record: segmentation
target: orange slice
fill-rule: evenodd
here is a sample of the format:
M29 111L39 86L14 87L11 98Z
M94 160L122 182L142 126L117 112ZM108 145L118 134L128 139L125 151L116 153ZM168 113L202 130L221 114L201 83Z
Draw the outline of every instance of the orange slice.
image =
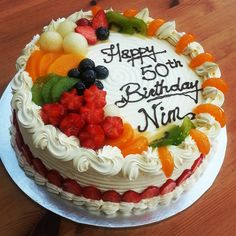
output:
M154 36L159 27L163 24L164 24L165 21L162 19L156 19L152 21L148 26L147 35L150 36Z
M167 178L171 176L173 172L174 168L174 161L172 156L167 147L160 147L159 146L158 151L159 158L162 164L162 168L164 173Z
M203 90L206 87L211 86L209 87L214 87L218 89L224 93L226 93L228 91L228 87L225 81L223 80L225 79L219 78L210 78L206 80L205 80L202 85Z
M48 68L47 74L48 73L54 73L62 76L66 76L69 70L78 66L78 65L83 58L73 54L65 54L63 55L58 57Z
M193 69L201 65L206 62L213 62L215 60L213 56L209 53L202 53L198 55L192 59L189 66Z
M133 17L138 13L136 9L128 9L124 11L123 15L127 17Z
M180 39L176 45L176 49L175 49L178 54L183 53L184 49L188 46L188 44L194 41L195 40L195 36L194 36L191 34L184 34Z
M94 17L97 13L99 11L103 9L100 5L96 5L91 8L91 10Z
M39 76L39 64L44 54L44 52L40 50L37 50L33 52L28 60L26 65L26 69L25 69L29 74L33 81L35 81L38 76Z
M208 113L214 117L216 121L217 120L220 123L221 127L224 127L226 122L224 111L219 107L217 105L211 104L201 104L197 106L193 111L195 114L204 113Z
M196 143L198 148L201 153L206 155L207 154L209 153L211 145L210 144L208 137L204 133L199 130L195 129L191 129L190 131L190 135Z

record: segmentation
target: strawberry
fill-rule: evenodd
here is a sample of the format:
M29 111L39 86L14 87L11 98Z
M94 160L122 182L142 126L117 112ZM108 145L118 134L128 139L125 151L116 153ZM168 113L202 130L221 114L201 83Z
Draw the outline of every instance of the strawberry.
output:
M190 169L186 169L186 171L185 169L181 175L180 175L176 181L177 186L178 186L182 183L190 176L191 176L192 172Z
M58 126L60 123L62 119L66 113L66 111L64 107L60 104L58 103L55 103L51 104L47 104L43 105L41 112L41 116L45 124L51 124L55 126Z
M126 202L130 202L137 203L141 201L141 197L140 194L134 191L130 190L126 191L122 196L122 201Z
M95 28L95 30L99 28L99 27L108 28L108 24L109 25L107 20L106 15L103 9L102 9L98 11L95 15L92 20L92 26L94 30Z
M80 143L82 147L90 148L93 149L97 149L104 145L105 137L104 132L100 125L90 124L86 126L85 127L79 134Z
M23 144L21 148L23 156L25 157L27 162L29 163L27 164L31 164L33 159L34 159L34 157L30 149L29 150L29 146L27 144Z
M18 148L21 152L23 152L23 148L24 144L23 138L20 132L21 131L16 131L16 135L15 138L16 144Z
M176 186L176 182L174 180L170 179L169 179L161 186L160 191L160 195L163 195L168 193L174 190Z
M41 175L45 177L47 176L47 169L40 159L39 158L35 158L33 159L32 160L32 164L34 168L35 171Z
M88 43L88 44L92 45L96 44L97 40L97 38L94 28L93 28L90 26L78 26L75 28L75 32L76 32L84 36L86 39Z
M104 110L101 108L95 109L97 108L90 108L85 106L80 108L80 112L82 117L87 124L98 124L102 122L104 118Z
M123 122L121 118L116 116L107 116L101 124L104 131L106 137L113 139L115 139L119 137L123 132Z
M47 174L48 183L49 181L50 183L55 185L59 187L61 187L63 182L63 178L59 173L58 171L54 170L49 170Z
M61 97L60 99L60 103L68 110L74 112L79 112L79 110L83 103L83 98L82 96L78 96L76 89L73 89L69 92L64 92Z
M87 26L91 25L91 22L86 18L82 18L76 21L77 26Z
M100 189L99 191L96 187L90 186L86 186L88 187L83 187L82 191L82 195L86 198L88 198L94 200L100 200L102 195L101 194Z
M205 156L206 155L201 154L199 158L195 160L191 168L192 173L194 173L199 165L201 164Z
M83 127L85 123L81 115L80 115L76 113L70 113L66 115L60 123L60 127L59 125L60 130L68 136L78 136L78 135L80 131Z
M121 198L120 194L113 190L109 190L105 192L102 194L102 200L105 201L115 202L117 203L121 202Z
M152 198L153 197L158 196L160 191L158 187L154 186L150 186L147 188L140 194L142 199Z
M63 190L67 192L72 193L78 196L82 195L81 194L82 189L81 188L79 184L74 180L68 178L64 180L62 187Z
M87 107L91 107L102 108L106 105L106 91L98 89L96 85L92 85L92 86L84 91L84 97L86 104Z

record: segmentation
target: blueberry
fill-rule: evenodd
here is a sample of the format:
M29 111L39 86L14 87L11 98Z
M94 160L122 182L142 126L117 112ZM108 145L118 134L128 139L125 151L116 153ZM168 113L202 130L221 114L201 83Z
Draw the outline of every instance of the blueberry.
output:
M91 0L90 3L91 6L95 6L97 3L97 1L95 0Z
M81 79L84 83L86 87L87 88L94 84L96 78L96 74L94 70L88 69L90 70L87 70L83 72L82 73L81 75Z
M80 70L79 72L78 68L74 68L70 70L67 75L70 77L77 78L81 77L80 76Z
M80 81L81 82L76 83L74 87L76 88L78 95L83 95L84 91L86 88L85 84L84 83Z
M96 85L98 89L102 90L104 87L101 81L97 80L96 79L94 85Z
M96 31L96 35L99 40L104 40L108 39L109 35L109 30L108 29L103 27L99 27Z
M87 71L85 70L90 70L95 68L95 64L94 61L88 58L84 58L86 59L83 59L80 63L78 68L80 72Z
M96 66L95 69L96 74L97 78L98 79L102 79L100 80L107 78L109 74L109 72L107 68L105 66L99 65L100 66Z

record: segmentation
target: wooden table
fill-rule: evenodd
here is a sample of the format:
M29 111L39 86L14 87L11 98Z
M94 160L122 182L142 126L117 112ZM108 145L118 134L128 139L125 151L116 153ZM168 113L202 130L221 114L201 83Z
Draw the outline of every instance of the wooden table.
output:
M170 0L141 0L131 1L99 0L99 4L105 8L112 7L121 11L127 8L138 8L149 7L152 17L162 17L168 20L176 19L178 31L193 32L208 52L213 52L219 64L224 77L230 88L224 107L227 113L228 145L224 164L214 184L205 195L191 207L178 215L159 223L131 229L111 229L99 228L78 224L62 219L60 227L60 234L69 236L78 235L122 235L202 235L236 235L236 184L235 177L236 163L235 159L236 153L235 137L236 127L236 112L234 87L236 76L235 70L236 54L236 4L235 0L222 1L218 0L181 0L179 5L169 8ZM30 41L33 35L41 31L42 27L48 24L52 18L56 19L61 16L66 16L80 9L89 10L89 0L50 1L42 0L0 0L0 63L1 67L0 90L1 94L15 73L15 61L25 44ZM0 162L0 235L9 236L16 236L27 235L46 211L31 200L13 183Z

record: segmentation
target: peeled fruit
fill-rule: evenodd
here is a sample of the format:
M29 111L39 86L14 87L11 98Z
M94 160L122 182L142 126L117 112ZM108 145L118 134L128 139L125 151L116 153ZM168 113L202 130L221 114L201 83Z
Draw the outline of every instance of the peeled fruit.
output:
M62 36L57 32L51 31L46 32L42 33L39 39L39 43L40 47L43 51L52 52L58 52L62 50L62 46L63 40Z
M75 23L71 21L66 20L62 22L61 22L58 27L57 30L57 31L63 38L70 33L73 32L77 25Z
M64 39L63 44L63 48L66 53L72 53L82 55L86 55L88 50L88 45L87 41L84 36L78 33L72 32L71 31Z
M164 173L167 178L171 176L173 172L174 168L174 161L172 156L170 152L167 147L160 147L159 146L158 151L159 158L162 164L162 168Z

